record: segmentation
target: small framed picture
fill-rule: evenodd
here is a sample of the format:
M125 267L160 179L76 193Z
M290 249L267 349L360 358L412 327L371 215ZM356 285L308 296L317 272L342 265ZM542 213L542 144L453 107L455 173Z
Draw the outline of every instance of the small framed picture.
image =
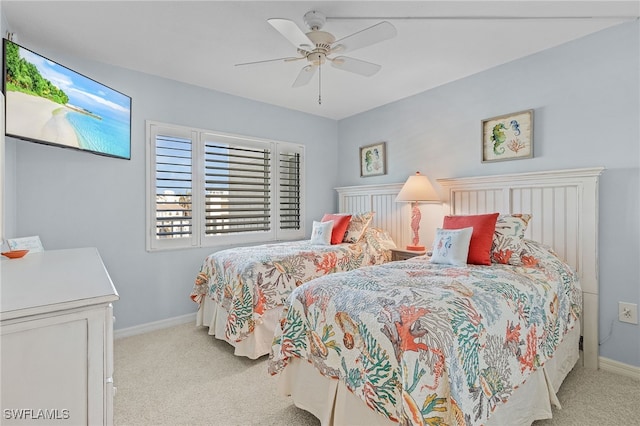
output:
M363 177L382 175L386 174L386 142L381 142L376 144L360 147L360 176Z
M533 110L526 110L518 112L482 120L482 162L489 162L518 159L533 158Z

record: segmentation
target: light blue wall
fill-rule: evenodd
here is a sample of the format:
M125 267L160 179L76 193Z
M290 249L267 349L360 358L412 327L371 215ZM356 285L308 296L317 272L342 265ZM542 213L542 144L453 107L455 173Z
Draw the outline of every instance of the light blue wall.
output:
M39 235L47 249L55 249L92 246L98 248L121 297L114 305L117 329L169 318L194 312L197 306L189 298L195 277L203 260L212 250L208 248L151 253L145 252L145 120L152 120L257 137L304 144L306 152L307 236L310 232L312 220L333 209L336 201L334 188L337 183L337 125L336 121L293 111L136 72L66 56L60 52L48 52L29 44L34 50L132 97L132 159L128 161L7 138L7 178L16 189L9 202L7 237Z
M417 169L428 175L434 183L436 178L488 175L516 172L601 166L607 167L601 178L599 242L601 356L640 367L640 326L617 322L618 300L640 304L639 194L640 134L640 38L638 21L633 21L504 65L341 121L339 125L339 178L341 185L365 184L358 171L358 146L387 140L388 175L367 179L365 183L402 182ZM534 159L482 164L480 160L481 119L526 109L534 109Z

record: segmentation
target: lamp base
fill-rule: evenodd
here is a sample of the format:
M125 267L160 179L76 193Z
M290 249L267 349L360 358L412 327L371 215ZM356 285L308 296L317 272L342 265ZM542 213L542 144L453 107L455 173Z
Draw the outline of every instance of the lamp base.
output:
M417 245L407 245L406 248L406 250L413 251L424 251L426 250L425 246Z

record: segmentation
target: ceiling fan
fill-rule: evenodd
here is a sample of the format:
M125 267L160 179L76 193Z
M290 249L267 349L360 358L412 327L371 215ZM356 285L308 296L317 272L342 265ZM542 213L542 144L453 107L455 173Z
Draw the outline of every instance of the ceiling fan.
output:
M304 21L310 31L305 33L299 26L289 19L273 18L267 20L275 29L294 45L299 56L280 58L236 64L236 66L252 65L268 62L290 62L307 59L308 64L302 68L294 82L292 87L299 87L308 84L317 71L328 61L335 68L365 76L372 76L381 69L381 65L345 56L331 56L337 53L347 53L394 37L398 33L391 23L384 21L337 40L332 34L321 30L326 21L326 16L317 11L309 11L304 16ZM319 94L319 104L321 99Z

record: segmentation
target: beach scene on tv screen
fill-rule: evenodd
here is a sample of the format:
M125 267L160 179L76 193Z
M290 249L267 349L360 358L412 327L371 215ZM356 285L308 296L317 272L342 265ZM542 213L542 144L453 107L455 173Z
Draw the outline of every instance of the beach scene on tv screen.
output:
M19 46L9 41L5 41L5 60L6 134L13 136L80 149L123 158L130 158L130 115L131 101L129 97L80 74Z

